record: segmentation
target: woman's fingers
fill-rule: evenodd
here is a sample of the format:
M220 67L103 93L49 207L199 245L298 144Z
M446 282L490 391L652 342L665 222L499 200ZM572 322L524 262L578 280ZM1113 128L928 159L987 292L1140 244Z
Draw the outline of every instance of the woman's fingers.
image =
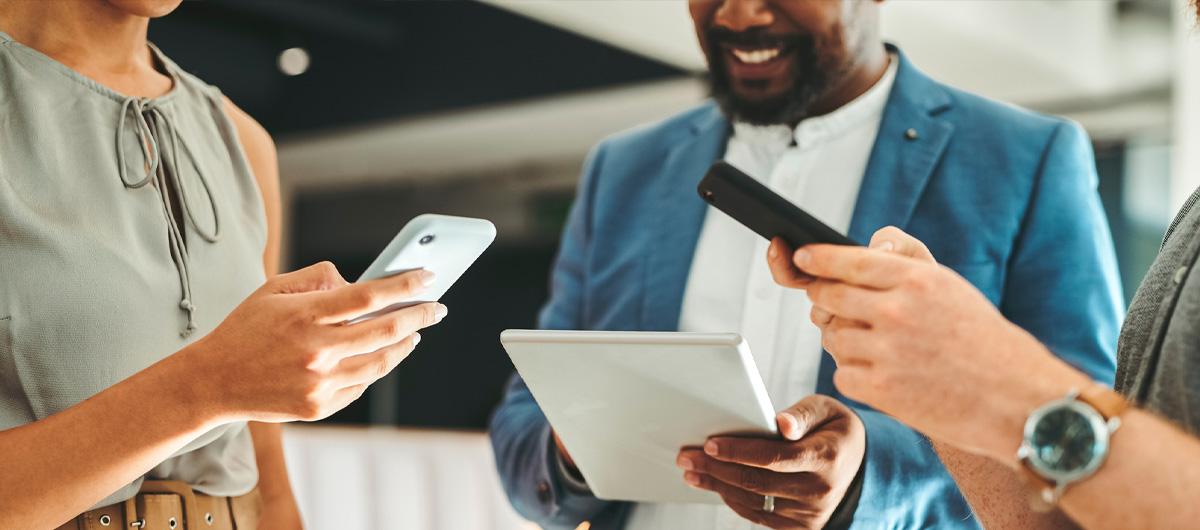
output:
M354 355L341 360L336 370L335 377L346 386L353 386L361 384L370 384L380 379L388 374L405 359L409 356L419 343L421 338L419 333L414 333L400 342L385 347L370 353Z
M426 303L396 310L362 322L331 328L334 335L337 349L348 354L371 352L399 342L418 331L439 323L446 315L448 311L445 305L438 303Z
M277 294L286 294L303 293L315 291L325 291L349 285L333 264L328 261L324 261L295 271L278 275L270 279L264 287Z
M431 271L415 270L388 277L348 285L318 294L316 305L318 322L332 324L343 322L384 309L411 299L433 283L434 275Z

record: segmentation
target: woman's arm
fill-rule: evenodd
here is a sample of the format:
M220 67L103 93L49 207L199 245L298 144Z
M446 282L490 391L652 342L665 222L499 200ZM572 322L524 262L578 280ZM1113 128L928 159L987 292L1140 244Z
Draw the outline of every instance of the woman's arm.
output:
M268 132L247 114L226 98L225 110L237 129L239 139L262 195L267 223L267 240L263 257L264 270L268 278L278 273L280 268L282 223L279 176L276 147ZM271 521L272 528L303 528L302 520L291 487L283 451L281 426L275 424L251 423L250 430L253 438L259 473L259 485L264 505L263 520Z
M303 528L303 522L291 486L284 456L282 441L282 427L277 424L251 422L249 426L253 439L260 479L259 486L264 505L261 520L270 522L270 529L296 529Z
M356 400L370 384L387 374L414 349L417 331L440 321L446 310L438 304L420 304L347 327L344 322L379 310L418 294L429 279L417 272L350 285L327 263L271 278L237 307L216 330L190 345L75 406L33 423L0 432L0 447L4 468L0 476L0 510L5 528L55 528L141 476L194 439L217 426L238 421L309 421L324 418Z
M121 382L73 407L36 422L0 432L4 471L0 475L0 514L4 514L3 526L14 528L55 528L142 475L191 441L220 423L221 413L210 389L202 386L181 355L174 355Z

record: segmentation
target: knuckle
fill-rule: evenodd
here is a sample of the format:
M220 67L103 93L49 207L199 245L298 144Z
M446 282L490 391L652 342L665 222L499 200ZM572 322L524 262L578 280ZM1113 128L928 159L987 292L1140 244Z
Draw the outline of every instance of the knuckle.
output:
M739 481L744 488L750 491L756 492L760 492L764 490L765 483L763 475L758 469L747 467L743 467L739 472Z
M879 314L886 320L892 322L897 322L903 320L905 316L905 311L903 305L897 300L889 298L879 303L878 308Z
M304 370L306 376L315 376L320 374L320 367L325 358L325 352L322 348L316 347L307 347L301 349L298 359L300 363L300 367Z
M833 352L838 352L841 341L841 334L838 328L831 326L826 329L821 338L822 346L826 351Z
M437 310L436 304L423 304L422 311L422 327L426 327L434 325L437 320L436 314Z
M387 375L391 371L392 365L391 358L385 355L376 360L372 364L372 373L373 379L379 379Z
M927 293L933 290L935 286L936 280L929 267L913 267L906 272L905 283L909 289L919 293Z
M378 296L372 289L362 289L353 292L350 296L350 302L356 310L366 311L374 307L378 300Z
M412 295L424 289L424 284L421 278L421 271L415 271L406 274L403 288L405 292L405 295Z
M840 451L838 445L834 443L823 443L816 446L813 451L813 457L819 462L827 463L836 461L840 455Z
M404 327L399 319L388 319L380 324L379 333L382 339L387 340L391 340L403 334Z
M297 404L296 415L302 419L311 421L320 418L324 408L324 401L319 392L313 391L305 395Z
M331 280L335 278L340 279L340 274L335 265L328 260L319 262L313 266L314 270L322 277Z

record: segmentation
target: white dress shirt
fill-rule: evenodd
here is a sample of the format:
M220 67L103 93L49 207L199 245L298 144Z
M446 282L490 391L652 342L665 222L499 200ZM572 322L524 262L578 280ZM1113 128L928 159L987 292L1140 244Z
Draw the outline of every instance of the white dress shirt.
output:
M679 331L706 332L738 332L746 339L774 406L780 410L815 392L822 352L819 330L810 322L810 302L802 291L787 289L774 283L766 259L768 242L720 211L709 207L697 244L682 303ZM802 121L794 130L784 125L762 127L735 122L724 159L841 233L848 232L859 190L894 80L898 62L893 58L884 76L867 92L834 112ZM631 530L687 529L692 530L736 530L758 528L724 505L642 504L635 506L627 528Z

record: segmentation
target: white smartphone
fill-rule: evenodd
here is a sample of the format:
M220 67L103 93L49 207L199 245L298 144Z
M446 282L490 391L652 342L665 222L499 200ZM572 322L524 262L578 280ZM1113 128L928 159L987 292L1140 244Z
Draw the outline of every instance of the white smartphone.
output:
M411 299L402 301L383 310L358 318L354 322L365 320L393 310L418 304L438 301L490 245L496 237L496 228L489 220L433 214L422 214L408 222L360 277L357 282L381 278L420 269L428 270L435 274L434 283Z

